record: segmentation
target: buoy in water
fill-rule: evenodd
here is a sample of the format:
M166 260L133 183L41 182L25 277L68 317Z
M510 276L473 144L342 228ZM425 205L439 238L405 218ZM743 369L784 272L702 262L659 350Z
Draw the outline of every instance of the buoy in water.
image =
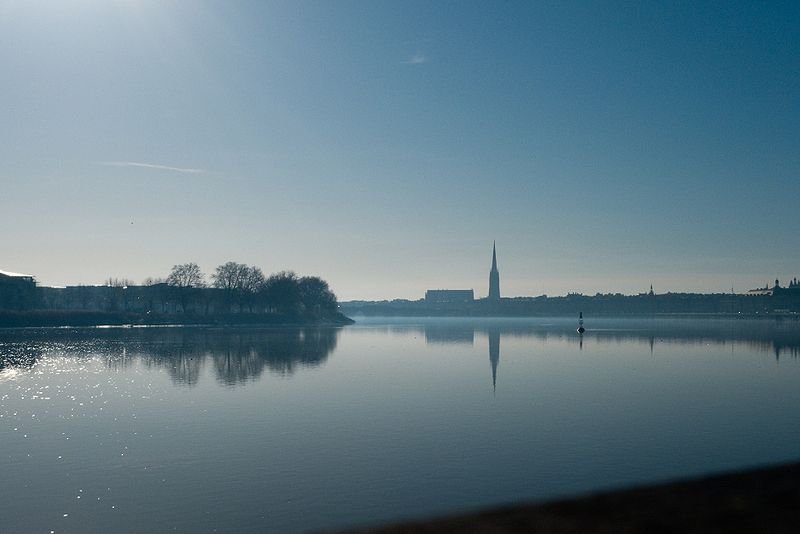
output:
M579 325L577 329L577 332L581 334L585 333L584 323L582 315L582 312L579 312Z

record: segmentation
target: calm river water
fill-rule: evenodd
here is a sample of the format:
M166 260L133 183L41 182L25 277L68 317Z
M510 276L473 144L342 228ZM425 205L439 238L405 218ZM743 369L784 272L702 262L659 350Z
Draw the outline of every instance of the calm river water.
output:
M340 329L109 328L105 329L0 330L0 532L290 532L368 524L532 499L539 499L800 458L800 325L797 321L693 320L587 320L587 333L578 337L574 320L536 318L523 320L371 319Z

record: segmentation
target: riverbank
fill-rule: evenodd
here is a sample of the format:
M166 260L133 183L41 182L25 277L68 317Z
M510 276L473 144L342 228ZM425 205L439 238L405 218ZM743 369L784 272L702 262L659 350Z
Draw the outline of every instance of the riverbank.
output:
M723 315L727 316L800 315L800 287L796 288L775 290L769 295L676 293L627 295L617 294L600 294L594 295L570 294L565 296L505 297L498 300L481 299L454 301L426 300L358 301L340 301L340 309L350 316L491 316L500 317L573 316L580 312L593 316L668 315Z
M564 534L589 532L600 533L665 533L751 532L794 533L800 528L800 462L734 473L566 499L540 504L524 504L444 518L347 531L364 534L421 534L445 532L484 533L521 533Z
M318 316L309 316L278 314L235 313L206 315L202 314L168 314L125 312L40 310L36 311L0 311L0 328L43 327L77 327L138 325L142 326L153 325L198 325L221 326L246 325L268 326L319 325L341 326L351 324L353 320L338 312L334 312Z

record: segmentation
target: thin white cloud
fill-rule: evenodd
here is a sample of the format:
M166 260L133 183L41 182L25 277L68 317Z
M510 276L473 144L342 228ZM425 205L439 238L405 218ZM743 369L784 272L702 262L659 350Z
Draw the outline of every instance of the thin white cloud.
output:
M404 64L416 65L421 64L427 63L429 61L428 57L421 53L417 53L409 59L402 62Z
M140 162L122 161L114 161L112 162L98 162L99 165L122 167L133 167L157 170L162 170L183 173L200 174L209 172L203 169L191 168L186 168Z

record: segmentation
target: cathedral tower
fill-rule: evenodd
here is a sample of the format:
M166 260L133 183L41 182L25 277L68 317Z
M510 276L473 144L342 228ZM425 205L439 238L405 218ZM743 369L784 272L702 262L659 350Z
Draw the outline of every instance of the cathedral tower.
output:
M493 242L493 250L491 270L489 276L489 287L488 300L493 301L499 301L500 299L499 272L497 268L496 251L496 246Z

